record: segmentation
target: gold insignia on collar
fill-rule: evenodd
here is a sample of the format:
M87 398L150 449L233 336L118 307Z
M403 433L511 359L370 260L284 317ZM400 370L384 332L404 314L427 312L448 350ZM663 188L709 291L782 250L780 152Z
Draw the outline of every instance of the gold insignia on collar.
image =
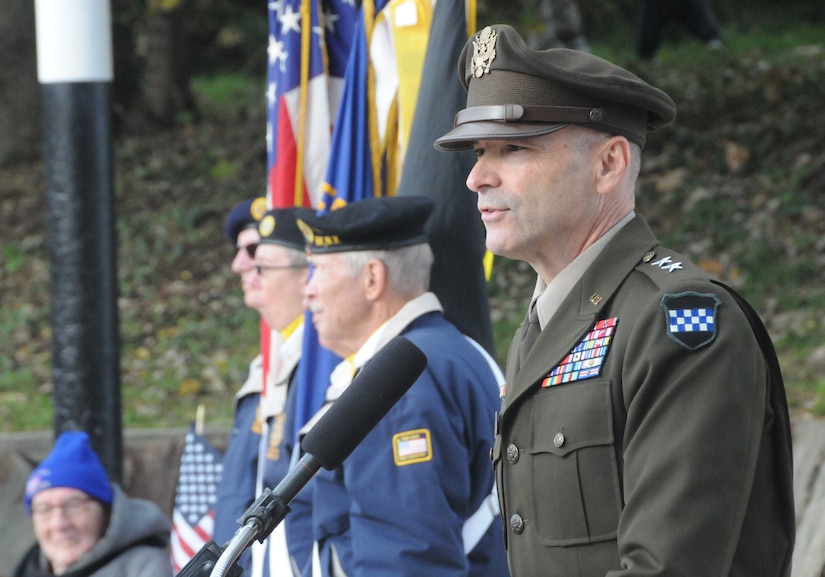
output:
M598 305L603 299L602 295L598 293L594 293L589 299L592 304L594 305Z
M479 78L484 74L490 72L490 67L496 56L495 46L497 39L497 34L490 26L486 26L476 37L473 41L474 50L471 62L471 71L474 77Z
M259 232L262 237L267 238L271 235L275 228L276 224L275 218L271 215L267 215L261 221L259 227Z

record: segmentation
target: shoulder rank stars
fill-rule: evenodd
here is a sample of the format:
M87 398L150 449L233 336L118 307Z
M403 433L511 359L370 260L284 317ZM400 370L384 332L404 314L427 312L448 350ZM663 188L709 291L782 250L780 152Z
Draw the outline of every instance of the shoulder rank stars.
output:
M651 262L651 266L655 266L661 269L666 270L671 273L677 270L683 269L682 262L674 262L670 256L666 256L662 258L655 261Z
M618 320L617 316L597 322L593 328L565 358L561 363L552 370L542 382L542 387L548 387L596 377L600 374L603 362L607 355Z

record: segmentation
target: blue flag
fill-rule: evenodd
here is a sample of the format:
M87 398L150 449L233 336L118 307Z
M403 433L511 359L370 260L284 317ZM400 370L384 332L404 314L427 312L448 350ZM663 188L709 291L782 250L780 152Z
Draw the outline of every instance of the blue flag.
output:
M348 203L375 196L377 184L382 195L386 192L381 175L385 163L378 154L381 147L374 137L376 133L370 119L375 105L370 101L368 32L372 29L373 14L386 4L386 0L377 3L363 2L355 30L345 74L343 91L332 135L332 143L320 211L333 210ZM311 323L311 313L306 313L302 358L297 376L296 416L294 434L321 408L332 370L342 359L319 345L317 333ZM379 173L376 178L376 156Z

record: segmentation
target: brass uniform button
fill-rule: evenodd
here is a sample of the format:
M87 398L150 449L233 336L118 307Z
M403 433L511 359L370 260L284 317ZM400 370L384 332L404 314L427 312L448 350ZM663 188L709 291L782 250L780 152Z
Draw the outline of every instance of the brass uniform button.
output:
M524 522L521 516L517 514L513 514L510 519L510 525L512 529L515 534L519 534L523 533L524 529Z
M507 459L510 463L514 465L519 461L520 453L518 447L514 444L508 444L506 451Z
M554 445L556 448L560 448L564 445L565 441L565 437L563 433L559 432L554 437L553 441Z

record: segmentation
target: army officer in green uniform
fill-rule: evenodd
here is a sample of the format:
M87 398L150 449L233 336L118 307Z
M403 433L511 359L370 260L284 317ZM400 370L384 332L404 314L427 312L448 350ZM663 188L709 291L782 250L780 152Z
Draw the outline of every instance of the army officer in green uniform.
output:
M477 159L466 183L476 193L491 252L530 263L539 275L534 298L510 349L493 454L508 558L513 577L733 577L789 576L794 534L791 441L784 389L772 345L757 315L743 299L678 253L662 246L635 209L634 194L647 132L671 124L677 111L671 98L625 70L592 55L567 49L530 50L512 28L499 25L485 28L467 42L458 65L468 95L467 107L456 115L454 129L435 142L440 150L474 150Z

